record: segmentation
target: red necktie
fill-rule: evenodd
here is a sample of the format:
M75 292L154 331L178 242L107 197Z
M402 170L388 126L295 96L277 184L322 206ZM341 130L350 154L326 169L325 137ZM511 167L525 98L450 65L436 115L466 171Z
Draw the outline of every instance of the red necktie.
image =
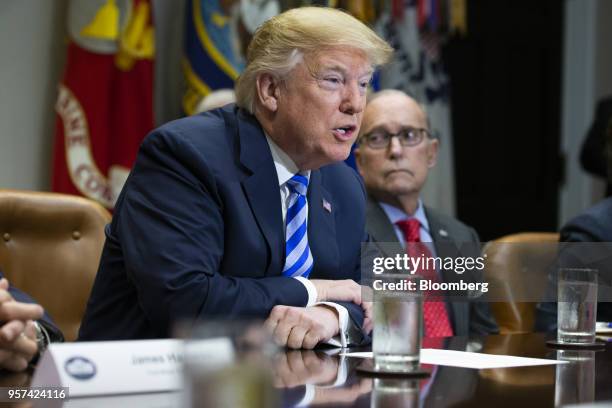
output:
M424 314L425 337L440 337L453 336L453 331L446 308L445 302L435 301L425 301L423 306ZM431 257L431 253L425 244L421 242L419 230L420 228L420 223L416 218L405 220L401 220L395 223L402 232L406 242L407 254L411 257L417 257L422 255L425 257ZM415 272L423 278L432 282L439 282L437 271L433 268L421 268Z

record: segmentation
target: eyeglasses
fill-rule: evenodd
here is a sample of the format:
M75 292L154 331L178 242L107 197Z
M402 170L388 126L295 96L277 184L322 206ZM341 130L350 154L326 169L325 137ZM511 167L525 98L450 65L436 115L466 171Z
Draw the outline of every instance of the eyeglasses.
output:
M397 137L402 146L415 146L421 143L426 137L431 138L431 134L427 129L421 128L406 127L394 134L392 134L383 130L377 130L365 135L361 138L361 142L363 142L371 148L374 149L383 149L388 147L393 137Z

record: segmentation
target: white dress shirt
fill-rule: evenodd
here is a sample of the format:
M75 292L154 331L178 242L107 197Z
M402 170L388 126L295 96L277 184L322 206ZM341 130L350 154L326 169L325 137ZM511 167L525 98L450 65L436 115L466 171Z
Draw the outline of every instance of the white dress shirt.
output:
M282 215L284 228L286 228L285 221L291 192L287 184L289 179L299 172L298 168L291 158L266 134L266 139L269 145L275 166L279 182L282 211ZM326 305L333 308L337 311L339 320L339 331L340 335L329 340L327 344L343 347L347 347L347 337L346 333L348 328L348 312L346 308L338 304L331 302L316 302L318 296L316 288L307 278L301 277L293 277L304 285L308 294L308 301L306 307L318 305ZM310 180L310 170L300 173ZM316 259L313 253L313 259L316 264Z

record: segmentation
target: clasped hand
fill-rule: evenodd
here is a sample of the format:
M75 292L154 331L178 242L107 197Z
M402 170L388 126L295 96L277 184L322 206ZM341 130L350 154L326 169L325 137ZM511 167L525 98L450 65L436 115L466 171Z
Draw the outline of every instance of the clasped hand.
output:
M328 341L339 333L339 321L337 312L333 307L325 305L317 305L310 307L296 307L281 305L277 305L272 310L266 321L265 325L272 335L277 344L295 349L313 349L318 343ZM351 302L361 306L364 311L364 321L363 330L368 333L372 330L372 306L371 302L362 301L362 287L354 281L349 279L337 281L331 280L311 280L317 290L317 302L331 301L329 302L340 301Z
M40 319L43 315L43 311L42 307L36 304L28 304L16 301L10 294L8 290L9 284L5 278L0 280L0 320L2 324L0 328L0 368L12 371L21 371L26 369L29 363L36 354L38 350L36 339L36 331L34 325L34 320Z

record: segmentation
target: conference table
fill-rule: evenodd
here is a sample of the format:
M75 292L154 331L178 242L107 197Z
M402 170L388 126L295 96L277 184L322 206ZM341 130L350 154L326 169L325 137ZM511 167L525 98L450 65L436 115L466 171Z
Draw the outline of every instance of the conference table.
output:
M445 366L423 366L430 374L428 378L375 377L363 376L358 369L365 359L343 356L341 351L331 349L311 351L284 351L269 361L271 400L273 405L285 407L302 406L332 407L343 406L370 407L550 407L583 403L600 403L594 406L612 406L612 342L599 351L588 350L580 351L550 349L546 345L546 340L552 338L552 334L530 333L523 334L459 337L450 337L437 341L435 347L451 350L468 351L492 354L567 360L567 364L488 369L474 369ZM63 406L147 406L170 407L184 405L179 393L159 393L122 397L111 397L84 404L69 402ZM3 373L0 377L0 387L27 386L32 372L15 374ZM258 407L256 399L246 400ZM369 351L364 348L349 351Z
M445 366L424 366L432 375L428 378L414 380L390 377L371 378L362 376L356 369L363 359L324 356L318 353L320 369L310 368L313 373L307 383L314 384L323 376L324 367L340 363L347 364L348 372L347 380L340 386L330 386L325 380L314 386L314 396L309 406L406 407L551 407L578 403L607 402L604 406L612 406L612 342L599 351L555 350L546 346L546 340L554 337L543 333L445 338L441 345L444 349L537 358L547 358L567 360L568 364L488 369L474 369ZM286 374L288 387L283 394L283 406L289 406L299 397L297 379ZM302 359L311 358L307 352L293 352L302 354ZM291 352L287 352L287 360L292 358ZM299 367L299 363L287 364Z

